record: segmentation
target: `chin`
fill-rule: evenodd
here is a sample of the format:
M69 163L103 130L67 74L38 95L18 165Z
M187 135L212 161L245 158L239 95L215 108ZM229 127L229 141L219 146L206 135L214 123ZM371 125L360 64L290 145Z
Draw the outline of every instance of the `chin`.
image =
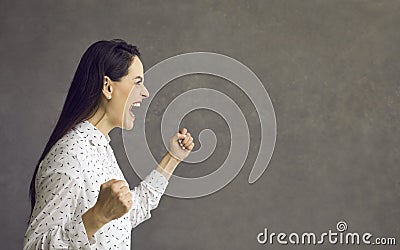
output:
M134 119L133 121L131 117L130 119L124 121L123 127L122 128L126 130L132 130L134 127Z

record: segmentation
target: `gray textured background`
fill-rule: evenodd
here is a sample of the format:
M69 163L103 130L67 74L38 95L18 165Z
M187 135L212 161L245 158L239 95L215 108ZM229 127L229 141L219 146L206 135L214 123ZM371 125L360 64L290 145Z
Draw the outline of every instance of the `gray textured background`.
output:
M258 245L256 235L266 227L275 232L322 232L334 228L338 220L346 220L350 231L371 232L377 236L395 236L399 242L400 200L399 138L400 72L400 1L194 1L6 1L1 3L0 40L1 65L0 118L1 172L0 178L1 214L0 244L2 249L20 249L29 211L28 186L35 165L55 124L65 99L70 82L82 54L92 42L102 39L121 38L138 45L142 53L145 69L170 56L193 51L213 51L230 56L242 62L255 72L264 84L274 105L277 121L277 140L274 154L266 172L255 184L249 185L247 181L255 156L259 123L255 120L254 109L246 96L228 82L204 75L186 77L173 81L157 101L166 103L180 92L196 87L211 87L222 91L237 101L248 117L252 139L252 150L242 171L227 187L209 196L190 200L163 197L152 218L133 230L133 249L283 249L288 247ZM184 176L196 176L215 170L229 150L225 123L217 114L207 111L196 111L187 116L183 123L195 132L210 127L217 133L219 143L217 150L205 164L199 165L182 164L175 173ZM139 180L129 165L123 146L120 129L111 131L112 145L120 165L131 185L137 185ZM153 154L160 158L164 150L157 135L152 135ZM295 249L318 249L312 246L296 246ZM356 249L356 246L337 246L338 249ZM395 249L388 247L371 247L362 249ZM163 106L155 105L153 110L156 114ZM156 119L148 125L157 128Z

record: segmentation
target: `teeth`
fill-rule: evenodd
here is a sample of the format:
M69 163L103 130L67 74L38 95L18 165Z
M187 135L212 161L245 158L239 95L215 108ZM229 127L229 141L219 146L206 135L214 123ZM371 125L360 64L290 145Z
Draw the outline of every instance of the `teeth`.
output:
M136 107L140 107L140 103L134 103L133 106Z

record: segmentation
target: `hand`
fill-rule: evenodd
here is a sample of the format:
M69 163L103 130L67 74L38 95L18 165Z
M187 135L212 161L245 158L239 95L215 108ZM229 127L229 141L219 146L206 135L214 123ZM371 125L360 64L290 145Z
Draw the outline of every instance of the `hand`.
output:
M132 206L132 194L130 190L125 181L112 179L106 182L101 185L100 190L97 201L93 208L93 211L102 224L106 224L112 220L119 218L129 211Z
M180 131L170 138L169 143L169 153L175 158L180 161L183 161L190 153L194 147L193 137L191 137L190 133L188 133L186 128L182 128Z

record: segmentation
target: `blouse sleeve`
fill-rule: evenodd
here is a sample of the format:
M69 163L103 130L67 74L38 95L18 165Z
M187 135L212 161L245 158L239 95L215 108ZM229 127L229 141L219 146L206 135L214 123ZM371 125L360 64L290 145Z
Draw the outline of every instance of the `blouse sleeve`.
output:
M155 169L140 183L140 184L131 191L133 196L132 199L133 203L132 208L130 212L131 223L133 228L151 217L150 211L154 209L158 206L160 200L167 186L168 182L165 176Z
M71 155L64 156L57 159L52 159L43 171L39 171L36 180L36 203L30 220L30 224L24 238L24 249L90 249L90 245L96 243L93 235L90 242L81 217L81 213L77 213L76 209L78 196L80 197L83 190L79 177L79 161Z

